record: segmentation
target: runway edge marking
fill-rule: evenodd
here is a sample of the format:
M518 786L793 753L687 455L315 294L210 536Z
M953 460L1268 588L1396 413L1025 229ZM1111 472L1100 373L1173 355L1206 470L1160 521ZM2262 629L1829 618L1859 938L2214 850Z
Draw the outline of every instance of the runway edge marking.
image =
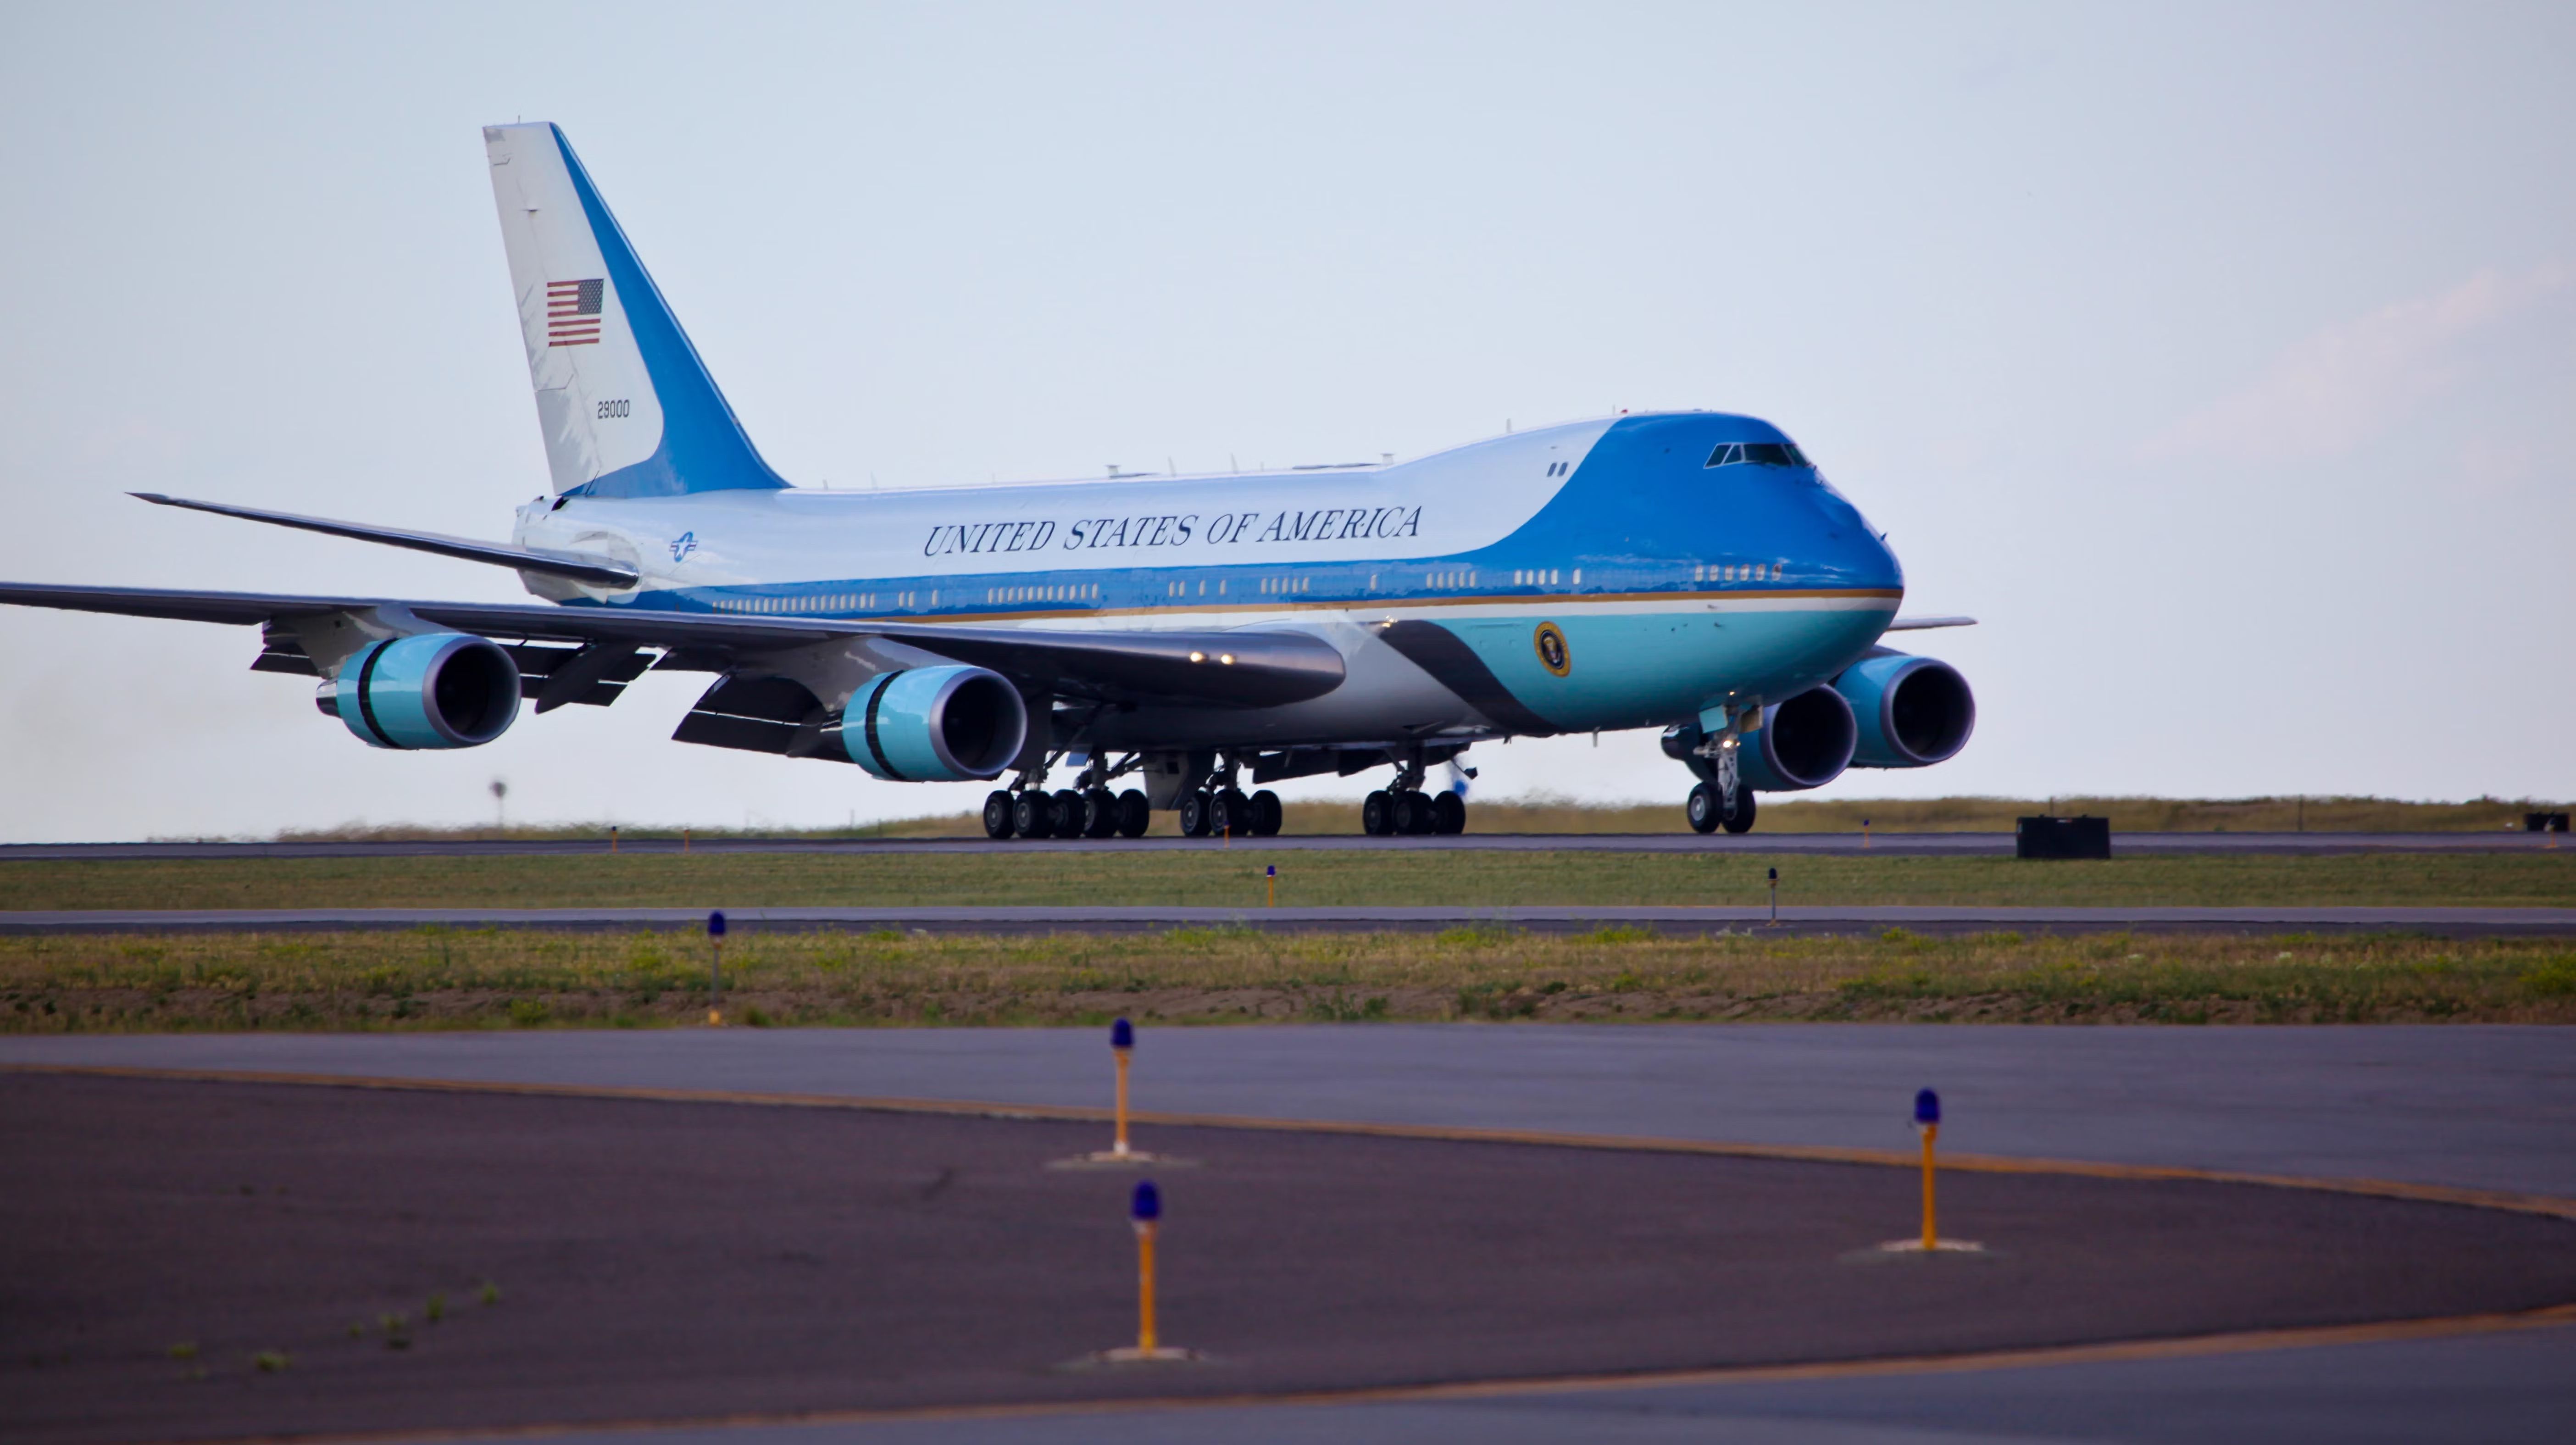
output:
M1064 1122L1107 1122L1114 1111L1100 1107L894 1097L664 1088L276 1071L0 1062L0 1074L48 1074L182 1081L815 1109ZM1921 1163L1913 1151L1467 1127L1186 1113L1131 1111L1130 1122L1162 1126L1680 1154L1914 1169ZM1972 1173L2056 1175L2140 1182L2197 1182L2312 1191L2499 1210L2576 1221L2576 1198L2367 1178L2341 1178L2060 1159L1945 1152L1943 1168Z

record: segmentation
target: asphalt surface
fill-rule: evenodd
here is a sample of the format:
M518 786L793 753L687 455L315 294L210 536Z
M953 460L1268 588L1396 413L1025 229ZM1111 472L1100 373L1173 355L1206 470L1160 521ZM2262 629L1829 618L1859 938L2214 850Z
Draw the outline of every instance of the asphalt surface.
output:
M1438 907L1353 905L1240 909L1190 906L943 905L863 907L723 907L730 928L788 930L895 928L931 932L1129 932L1182 927L1243 927L1303 931L1435 930L1448 927L1500 925L1546 931L1583 931L1610 925L1647 925L1675 932L1740 932L1773 927L1773 914L1764 907L1623 905ZM1833 905L1779 908L1776 925L1790 933L1851 933L1902 927L1921 932L2342 931L2406 931L2461 936L2576 934L2576 907L2134 906L2129 907ZM429 926L570 929L696 928L705 925L709 910L647 907L475 908L385 908L22 910L0 912L0 934L184 931L229 932L395 929Z
M1574 851L1680 853L1767 853L2009 856L2016 850L2013 835L1999 832L1879 833L1700 835L1678 830L1667 834L1480 834L1383 838L1360 835L1300 835L1222 840L1153 835L1137 839L996 841L980 838L794 838L620 839L615 846L624 852L793 853L844 854L1034 852L1156 852L1226 847L1262 851ZM604 853L613 845L604 837L581 840L331 840L276 842L176 841L0 845L0 861L524 856ZM2558 850L2566 835L2493 832L2380 833L2118 833L2113 838L2114 854L2329 854L2379 852L2509 852Z
M2547 1027L2479 1026L2278 1028L1556 1025L1147 1029L1140 1040L1135 1091L1142 1109L1885 1148L1906 1148L1905 1101L1924 1083L1944 1091L1944 1150L2342 1177L2576 1196L2576 1033ZM2167 1442L2560 1441L2576 1405L2576 1328L2443 1339L1930 1373L1552 1392L1492 1400L1255 1407L663 1431L576 1431L569 1440L784 1445L1232 1441L1753 1441L1805 1445L2057 1440ZM939 1030L0 1037L0 1061L289 1071L659 1088L885 1095L1099 1106L1109 1095L1102 1039L1085 1030Z
M0 1154L17 1161L0 1207L0 1359L0 1411L16 1440L73 1442L517 1426L544 1423L1400 1387L1459 1380L1737 1367L2055 1346L2541 1309L2576 1302L2576 1220L2414 1201L2191 1181L1952 1172L1943 1190L1951 1233L1992 1242L1994 1258L1856 1266L1850 1256L1911 1230L1915 1182L1911 1170L1636 1151L1166 1127L1156 1144L1200 1164L1165 1174L1164 1335L1219 1362L1147 1372L1059 1368L1132 1335L1133 1249L1125 1222L1128 1177L1046 1169L1100 1144L1096 1126L961 1116L18 1074L0 1078Z

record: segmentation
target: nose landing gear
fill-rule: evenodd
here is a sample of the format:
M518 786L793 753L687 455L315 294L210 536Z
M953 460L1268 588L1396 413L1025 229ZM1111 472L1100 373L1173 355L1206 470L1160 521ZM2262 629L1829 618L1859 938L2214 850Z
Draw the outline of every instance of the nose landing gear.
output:
M1731 809L1715 784L1703 782L1693 787L1686 804L1686 813L1691 829L1702 834L1712 833L1722 826L1729 834L1742 834L1753 826L1757 809L1754 791L1738 784Z

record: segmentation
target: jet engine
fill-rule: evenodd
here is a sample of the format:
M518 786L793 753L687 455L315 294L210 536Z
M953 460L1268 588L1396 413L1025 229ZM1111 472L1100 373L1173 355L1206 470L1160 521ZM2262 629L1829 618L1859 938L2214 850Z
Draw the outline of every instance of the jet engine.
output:
M1742 735L1737 755L1737 773L1741 785L1759 791L1792 791L1820 787L1840 775L1852 760L1856 736L1852 707L1832 688L1818 687L1763 709L1762 726ZM1714 783L1718 776L1714 762L1696 752L1706 736L1696 724L1685 723L1666 730L1661 743L1667 755L1686 763L1703 780Z
M1764 708L1761 728L1744 735L1738 754L1738 775L1742 784L1758 791L1808 790L1833 781L1852 761L1855 744L1854 710L1831 688L1818 687Z
M883 673L869 680L852 696L842 715L842 744L851 759L876 778L897 781L952 781L993 778L1018 759L1029 728L1027 709L1017 689L996 672L970 666L948 665Z
M1960 752L1973 730L1976 715L1973 695L1965 679L1953 668L1932 658L1882 651L1850 666L1830 684L1848 701L1859 728L1852 766L1876 768L1911 768L1939 763Z
M324 711L339 718L351 733L375 747L408 750L450 749L483 745L500 736L515 719L522 692L520 672L508 652L486 638L460 633L429 633L374 643L349 658L316 700Z

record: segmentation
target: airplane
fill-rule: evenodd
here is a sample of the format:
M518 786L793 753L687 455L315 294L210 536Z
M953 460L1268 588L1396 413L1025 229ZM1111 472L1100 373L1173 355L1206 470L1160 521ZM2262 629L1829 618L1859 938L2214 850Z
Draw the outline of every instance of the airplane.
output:
M1002 780L982 808L991 838L1139 836L1166 811L1186 836L1267 836L1281 827L1277 780L1394 770L1359 810L1366 834L1458 834L1467 824L1459 788L1425 791L1426 774L1483 742L1648 727L1695 777L1684 816L1699 833L1752 827L1758 792L1815 789L1851 768L1927 767L1957 754L1975 726L1973 692L1951 665L1884 646L1885 633L1973 623L1962 617L1898 618L1904 574L1885 540L1785 432L1755 417L1702 411L1628 414L1522 430L1416 458L1255 471L872 492L792 487L761 458L558 125L485 127L483 136L551 477L502 543L138 492L145 501L515 569L536 604L0 583L1 603L261 627L255 670L319 678L316 707L365 744L390 751L475 747L502 736L521 710L613 704L646 669L715 675L673 734L677 741L844 764L891 782Z

